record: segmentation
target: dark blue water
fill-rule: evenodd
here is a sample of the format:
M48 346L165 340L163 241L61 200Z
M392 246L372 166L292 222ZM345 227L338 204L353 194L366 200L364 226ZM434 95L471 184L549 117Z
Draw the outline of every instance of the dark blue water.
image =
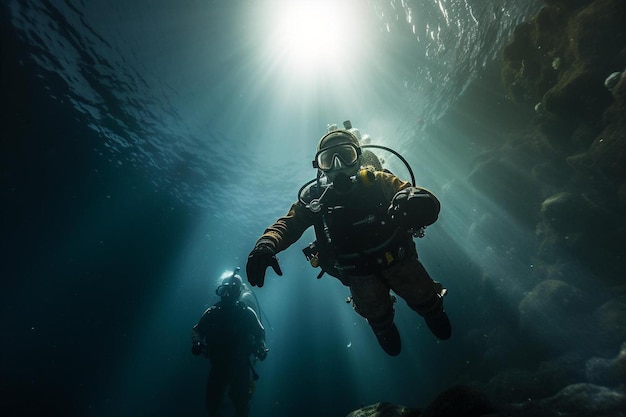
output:
M250 415L343 416L359 406L384 401L421 408L454 383L489 380L505 368L536 368L540 346L509 343L504 328L517 326L516 304L532 265L527 251L534 232L517 215L499 210L495 201L462 199L460 180L469 174L470 161L494 144L498 130L522 127L525 114L502 111L497 60L514 27L539 9L539 1L495 1L346 1L347 11L335 6L325 17L346 23L357 38L336 52L328 44L304 67L293 68L271 41L281 6L279 2L219 1L3 1L2 6L2 233L0 370L4 392L26 402L20 408L30 416L47 409L54 415L99 416L204 415L203 392L209 364L190 354L190 331L206 307L216 301L213 291L221 272L241 265L262 230L287 211L301 185L316 175L310 164L314 148L327 125L349 119L378 143L399 150L413 166L418 183L440 195L445 214L416 245L430 273L450 289L446 302L456 334L450 342L438 343L415 314L399 301L397 320L403 339L403 354L393 359L382 352L364 321L344 301L349 291L327 276L318 281L299 251L314 237L310 233L279 256L285 277L268 273L267 286L255 291L267 317L269 357L256 368L260 375ZM486 138L481 143L465 140L462 124L471 119L492 120L493 124L480 126ZM498 314L498 325L487 331L481 327L486 303ZM389 155L389 166L399 173L404 169Z

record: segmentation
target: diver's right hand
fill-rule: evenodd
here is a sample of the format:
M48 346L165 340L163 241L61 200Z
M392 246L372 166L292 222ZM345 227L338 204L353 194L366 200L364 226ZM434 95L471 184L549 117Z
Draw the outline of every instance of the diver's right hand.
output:
M278 263L278 260L273 249L266 245L259 245L249 254L246 266L246 272L249 283L253 286L261 287L264 285L265 273L267 267L271 266L277 275L282 276L282 271Z

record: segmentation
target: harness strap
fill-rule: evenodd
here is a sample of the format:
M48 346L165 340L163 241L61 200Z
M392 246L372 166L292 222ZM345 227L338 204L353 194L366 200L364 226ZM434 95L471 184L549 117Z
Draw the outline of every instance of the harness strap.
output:
M396 241L398 237L398 230L396 229L390 238L389 238L379 245L372 248L365 249L359 252L352 253L339 255L338 258L348 260L360 258L364 256L369 256L377 253L384 252L388 248L392 246Z
M397 230L392 237L382 244L359 253L343 254L337 257L335 265L336 269L351 275L363 275L376 274L389 267L406 258L408 249L405 242L401 242Z

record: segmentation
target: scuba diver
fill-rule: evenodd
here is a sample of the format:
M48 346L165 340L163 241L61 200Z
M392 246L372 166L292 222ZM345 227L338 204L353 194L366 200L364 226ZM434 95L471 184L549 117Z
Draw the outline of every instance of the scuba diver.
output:
M304 185L300 190L298 198L286 214L265 230L248 257L246 272L250 285L263 287L267 267L271 266L276 274L283 275L276 255L297 241L310 226L314 227L316 240L302 250L312 266L322 268L318 278L326 273L338 279L350 289L353 308L371 327L379 343L387 354L395 356L401 352L401 338L394 321L394 297L391 291L406 301L408 306L424 318L429 329L441 341L451 337L451 325L443 305L443 297L447 291L442 285L431 278L419 259L413 237L423 237L424 228L437 220L441 208L438 199L427 189L415 186L412 170L404 158L391 149L375 145L361 145L359 139L360 133L347 120L341 130L330 124L329 131L320 139L312 165L317 169L317 178ZM411 173L412 183L404 181L383 168L375 154L367 149L372 147L389 150L402 160Z
M225 274L215 293L222 299L207 309L192 330L192 354L197 355L204 354L212 362L206 390L206 405L209 417L217 417L221 415L224 402L224 395L227 389L237 417L248 417L249 404L257 377L250 356L262 361L266 358L268 350L265 343L265 330L259 318L257 301L251 297L252 293L238 273L241 268L236 268L234 272Z

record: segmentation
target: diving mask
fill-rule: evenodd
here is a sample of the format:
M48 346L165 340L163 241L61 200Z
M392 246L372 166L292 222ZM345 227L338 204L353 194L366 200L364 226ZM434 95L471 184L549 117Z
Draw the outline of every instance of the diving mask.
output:
M238 299L242 291L242 286L240 278L233 276L232 278L228 278L223 280L222 284L218 286L216 290L216 294L220 297L224 299Z
M321 150L316 154L314 162L314 167L318 168L323 171L327 171L336 168L341 168L344 166L351 166L356 163L360 154L360 149L355 145L351 143L343 143L341 144L333 145Z

